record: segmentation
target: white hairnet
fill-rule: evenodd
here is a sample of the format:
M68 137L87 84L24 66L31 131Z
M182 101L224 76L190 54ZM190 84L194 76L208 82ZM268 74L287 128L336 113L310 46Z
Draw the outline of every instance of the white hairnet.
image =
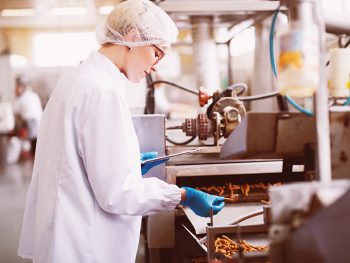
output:
M112 43L129 47L142 46L153 44L170 44L176 41L178 30L171 18L160 8L148 0L128 0L117 5L109 15L104 23L99 25L96 29L96 35L98 43L101 45L105 43Z

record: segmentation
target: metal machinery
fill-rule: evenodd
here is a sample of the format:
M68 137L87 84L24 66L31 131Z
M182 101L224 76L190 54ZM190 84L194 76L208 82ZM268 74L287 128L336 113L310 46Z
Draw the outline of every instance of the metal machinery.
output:
M156 176L165 181L182 186L196 187L214 194L222 194L230 198L233 203L227 203L221 213L208 219L199 218L186 208L178 209L149 216L144 226L146 234L147 254L147 262L286 262L285 257L291 254L301 252L284 241L293 236L292 228L277 229L281 222L276 221L276 212L271 214L269 190L271 186L287 184L291 182L307 182L320 179L322 183L330 180L330 149L329 140L332 140L332 163L342 164L333 168L333 177L338 178L344 177L344 171L348 169L349 151L345 146L350 135L349 114L346 110L339 111L335 106L330 112L330 134L328 124L328 112L323 81L322 87L316 96L316 117L310 117L300 113L278 112L246 112L244 105L245 97L240 97L236 89L228 89L224 91L209 92L211 97L202 90L192 92L198 96L201 107L211 101L205 114L199 114L197 118L188 118L181 125L168 127L168 129L179 129L192 139L197 137L203 142L213 137L213 142L202 150L189 156L179 156L171 159L167 164L154 168L147 176ZM237 23L241 21L269 16L279 5L278 1L250 1L204 1L165 1L160 3L161 7L175 17L197 26L209 34L210 30L204 30L214 21ZM158 115L134 116L134 122L142 151L158 150L160 155L180 152L188 148L203 147L203 145L172 146L166 147L166 126L164 116ZM301 1L288 1L287 7L298 17L308 13L313 6ZM226 242L236 246L236 253L227 255L228 249L219 246ZM196 32L198 41L205 39L204 34ZM200 87L214 80L201 79ZM253 252L246 252L246 245L242 240L247 242ZM212 70L202 67L199 75ZM274 194L272 202L278 202L278 194ZM266 251L263 247L270 245L270 250ZM347 188L341 187L343 193ZM201 61L206 58L196 58ZM315 191L304 190L311 193Z
M227 138L241 121L246 114L245 108L242 102L237 97L236 91L232 89L228 89L222 92L216 90L212 96L208 96L208 94L201 90L198 93L200 106L207 104L210 98L214 101L208 106L206 114L199 114L197 118L189 118L184 121L181 126L168 127L167 129L181 129L186 135L194 139L196 136L200 140L207 140L209 136L214 138L214 145L218 146L221 137Z

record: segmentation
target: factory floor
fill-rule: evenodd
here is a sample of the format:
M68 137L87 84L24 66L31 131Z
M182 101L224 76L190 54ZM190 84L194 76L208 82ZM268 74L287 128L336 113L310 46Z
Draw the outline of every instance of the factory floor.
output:
M26 193L30 182L32 170L32 161L28 160L20 163L2 166L0 170L0 263L29 263L32 261L24 260L17 256L17 252L24 208ZM143 242L140 242L139 250L137 256L136 263L141 263L145 262L145 255Z

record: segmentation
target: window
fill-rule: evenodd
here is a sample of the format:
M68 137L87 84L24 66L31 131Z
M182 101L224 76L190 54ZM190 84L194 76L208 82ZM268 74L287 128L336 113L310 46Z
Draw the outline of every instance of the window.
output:
M83 60L87 58L91 51L99 49L94 32L71 32L69 33L38 33L33 39L33 61L34 65L42 67L74 66L78 64Z

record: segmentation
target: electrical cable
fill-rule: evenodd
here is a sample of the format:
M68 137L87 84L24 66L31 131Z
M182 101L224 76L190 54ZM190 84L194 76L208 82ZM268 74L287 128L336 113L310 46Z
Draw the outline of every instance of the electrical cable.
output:
M157 84L161 84L161 83L165 84L178 88L196 95L199 95L199 92L188 88L184 87L172 82L162 80L158 80L158 81L151 82L149 85L153 86ZM277 92L273 92L264 94L249 96L242 97L238 97L239 100L246 101L263 99L268 98L275 96L279 94L279 91L275 91ZM248 88L246 84L244 83L237 83L229 86L226 90L229 89L236 89L239 87L243 88L236 94L238 95L244 93Z
M277 77L277 68L275 63L274 52L274 40L273 42L274 36L275 27L277 16L280 10L280 5L275 11L273 16L271 26L269 38L270 55L270 59L271 65L273 72L274 76ZM313 112L310 111L303 108L294 101L291 97L287 96L286 97L287 101L296 109L301 112L309 116L313 116L314 115Z
M264 99L276 96L280 93L279 91L276 91L272 92L258 95L246 96L239 97L237 98L241 101L248 101Z
M176 87L183 90L191 93L197 95L199 95L199 92L195 90L190 89L179 85L172 82L161 80L159 80L155 81L149 84L153 86L157 84L163 84L161 83Z
M347 48L350 44L350 38L346 43L343 48Z
M153 81L151 74L147 74L146 78L147 86L146 102L144 112L144 114L154 114L155 112L155 96L154 91L155 93L154 85L152 85Z
M187 140L183 142L176 142L168 138L168 136L166 136L166 140L171 143L175 145L185 145L193 141L196 137L197 136L194 136Z

